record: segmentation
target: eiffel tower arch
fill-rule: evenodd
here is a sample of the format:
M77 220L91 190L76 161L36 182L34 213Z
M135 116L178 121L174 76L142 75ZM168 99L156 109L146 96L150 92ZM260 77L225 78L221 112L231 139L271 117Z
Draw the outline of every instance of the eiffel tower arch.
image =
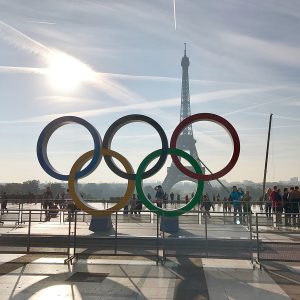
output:
M184 55L181 60L182 72L181 104L180 113L180 122L191 115L190 102L189 82L189 78L188 69L190 64L189 59L186 54L186 45L185 43ZM205 175L205 168L202 164L198 156L196 145L196 141L194 138L193 133L192 124L190 124L182 131L178 138L176 147L182 150L187 152L198 162L202 169L202 171ZM168 167L166 176L162 184L162 186L165 192L169 193L172 187L176 184L183 181L189 181L197 183L198 181L185 175L179 171L173 162L172 162L170 167ZM212 190L211 186L209 182L205 182L204 187L204 193L208 193L211 199L212 197ZM191 166L184 166L188 169L194 171Z

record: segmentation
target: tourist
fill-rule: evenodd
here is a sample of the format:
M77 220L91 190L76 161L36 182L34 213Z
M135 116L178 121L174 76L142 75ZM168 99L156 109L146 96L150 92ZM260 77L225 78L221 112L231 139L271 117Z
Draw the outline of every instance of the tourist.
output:
M227 203L228 212L231 213L232 211L232 200L230 196L229 197L227 201L228 205Z
M60 209L62 209L66 207L65 198L65 192L63 191L60 196L60 204L59 202Z
M163 199L164 208L166 208L168 203L168 195L169 194L165 193L164 192Z
M291 226L291 206L289 200L289 193L288 188L285 187L284 190L283 196L282 196L284 212L285 214L285 226Z
M243 221L245 224L247 218L248 221L250 217L249 214L252 213L251 210L251 197L249 191L246 191L246 192L242 199L243 209Z
M175 196L173 192L171 192L170 195L170 201L172 207L174 204L174 196Z
M129 202L130 206L130 213L132 216L133 212L135 214L137 214L136 205L137 207L137 199L135 194L133 194L132 197Z
M186 205L189 201L188 193L185 197L185 203Z
M291 210L292 216L293 226L298 226L300 225L299 218L299 212L300 194L299 188L297 185L295 188L293 187L290 188L289 198L289 202L291 203L292 212Z
M210 200L207 194L206 193L203 197L202 206L201 204L201 209L205 209L204 210L203 216L206 217L207 215L210 219L211 218L210 213L210 208L213 207L213 203Z
M71 195L69 191L69 189L67 189L67 193L65 195L65 199L66 207L68 212L68 216L67 221L69 221L69 222L74 220L74 216L76 208Z
M155 187L156 195L155 194L155 199L157 207L162 208L162 207L164 192L161 185L159 185Z
M280 188L279 190L277 186L275 186L274 185L273 190L270 195L270 197L272 204L273 212L275 213L276 221L276 225L282 224L282 218L283 206L282 197L280 193Z
M228 203L227 199L228 198L224 197L223 202L223 212L227 213Z
M141 215L142 207L142 203L137 197L135 211L140 215Z
M7 206L8 202L8 198L6 192L3 192L1 202L1 215L3 215L6 209L7 214L8 212Z
M53 204L53 195L51 190L50 187L47 187L46 190L43 195L42 200L42 206L45 211L45 221L50 221L51 217L50 215L50 211L48 211L52 208Z
M232 200L232 202L234 210L234 223L236 224L240 224L242 220L242 211L241 202L241 198L244 194L244 193L240 187L238 190L236 186L233 186L232 191L230 195L230 197ZM237 213L239 216L239 220L236 219Z
M176 201L178 207L180 204L181 197L180 194L177 194L177 198Z
M272 204L270 196L272 192L271 188L268 188L268 189L265 194L264 196L265 206L265 210L267 218L271 218Z
M129 203L127 202L124 207L123 212L124 215L128 215L129 205Z

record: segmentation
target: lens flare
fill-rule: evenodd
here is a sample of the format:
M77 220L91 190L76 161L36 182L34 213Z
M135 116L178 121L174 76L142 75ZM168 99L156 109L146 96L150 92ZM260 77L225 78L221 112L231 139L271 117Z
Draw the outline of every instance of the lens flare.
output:
M70 92L78 88L82 83L90 81L91 82L96 80L96 75L94 71L87 65L83 63L75 58L65 53L55 50L48 55L47 60L48 65L47 72L50 84L54 87L53 88L63 92Z

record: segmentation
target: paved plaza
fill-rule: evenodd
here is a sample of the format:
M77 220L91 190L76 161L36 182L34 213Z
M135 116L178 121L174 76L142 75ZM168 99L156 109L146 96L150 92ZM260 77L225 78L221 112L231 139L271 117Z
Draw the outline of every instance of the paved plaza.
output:
M128 259L104 258L90 258L86 260L81 259L73 265L65 265L63 257L32 255L1 255L0 282L0 299L4 300L9 299L19 300L24 299L83 299L91 300L98 299L190 299L282 299L300 299L300 265L287 264L278 271L278 266L270 266L270 271L254 269L249 261L232 260L184 258L170 260L164 266L158 265L153 261L138 257Z

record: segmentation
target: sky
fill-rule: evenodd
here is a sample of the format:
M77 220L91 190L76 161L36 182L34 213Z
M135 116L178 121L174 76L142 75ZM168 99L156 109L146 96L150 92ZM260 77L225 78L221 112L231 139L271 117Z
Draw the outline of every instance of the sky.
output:
M221 179L236 181L250 180L262 183L269 116L273 113L267 181L285 180L300 175L299 137L300 121L299 81L300 69L300 2L296 0L231 0L217 1L203 0L63 1L10 1L0 0L0 98L1 103L0 126L0 182L20 182L36 178L43 182L57 181L43 171L38 162L36 154L36 144L40 133L48 123L58 117L69 115L82 117L96 127L102 138L110 125L120 117L135 113L144 114L156 120L164 129L169 139L179 122L181 83L181 61L185 42L190 63L189 67L191 110L192 114L206 112L222 115L235 127L240 137L241 151L239 159L235 167ZM48 147L49 158L54 168L67 175L78 156L94 148L92 139L87 130L77 125L70 124L60 128L52 135ZM214 172L224 168L232 153L231 141L224 128L208 122L197 122L192 125L199 157ZM136 170L142 160L151 152L160 148L160 139L155 130L145 123L132 123L120 129L113 139L112 149L124 155ZM80 182L126 182L107 168L103 160L95 172ZM163 181L171 161L169 157L163 169L147 180L152 181Z

